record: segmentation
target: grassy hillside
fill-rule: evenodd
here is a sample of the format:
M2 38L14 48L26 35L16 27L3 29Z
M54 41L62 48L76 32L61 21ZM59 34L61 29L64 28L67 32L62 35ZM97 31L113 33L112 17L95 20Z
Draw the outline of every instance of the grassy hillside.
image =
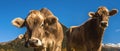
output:
M24 40L21 40L16 38L15 40L7 42L4 42L0 43L0 51L33 51L33 48L25 48L24 45Z

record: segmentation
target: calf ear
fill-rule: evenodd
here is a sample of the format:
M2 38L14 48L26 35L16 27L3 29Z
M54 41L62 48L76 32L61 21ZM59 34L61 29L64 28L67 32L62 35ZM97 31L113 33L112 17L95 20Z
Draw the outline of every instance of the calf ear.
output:
M114 9L109 12L109 16L111 16L115 15L118 11L117 9Z
M90 12L88 13L89 17L92 17L90 18L94 17L95 13L94 12Z
M13 18L12 24L17 27L20 28L24 26L24 21L25 23L24 19L20 18L15 18L14 20Z
M50 10L46 8L43 8L39 11L45 16L53 15L53 14Z
M18 37L18 39L23 39L24 35L22 34L21 33Z

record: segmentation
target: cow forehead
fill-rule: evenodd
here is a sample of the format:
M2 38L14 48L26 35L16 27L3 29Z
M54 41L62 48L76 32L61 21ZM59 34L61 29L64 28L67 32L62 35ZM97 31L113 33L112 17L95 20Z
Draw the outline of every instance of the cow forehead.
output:
M37 17L41 19L45 19L44 18L40 12L41 11L36 10L32 10L29 14L27 20L28 18L28 20L32 18L33 19L35 19Z
M108 12L110 11L105 7L99 7L98 11L102 11L101 12L103 11Z
M98 13L100 15L109 15L109 10L105 7L99 7L96 13Z
M32 10L34 11L31 11L26 19L27 23L30 24L28 23L33 24L34 24L35 21L39 22L43 22L44 18L42 14L41 15L40 11L36 10Z
M40 11L36 10L34 10L30 12L27 17L25 21L27 22L25 22L27 27L27 28L31 30L35 27L39 25L41 25L44 20L44 18L42 14L41 15Z

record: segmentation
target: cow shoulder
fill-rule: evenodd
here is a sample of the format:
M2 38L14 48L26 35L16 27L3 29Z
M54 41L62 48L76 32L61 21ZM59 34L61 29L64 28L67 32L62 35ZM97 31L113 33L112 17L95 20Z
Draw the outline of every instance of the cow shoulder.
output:
M72 26L69 28L77 28L79 26Z
M66 32L66 36L70 37L72 33L73 29L77 26L71 26Z

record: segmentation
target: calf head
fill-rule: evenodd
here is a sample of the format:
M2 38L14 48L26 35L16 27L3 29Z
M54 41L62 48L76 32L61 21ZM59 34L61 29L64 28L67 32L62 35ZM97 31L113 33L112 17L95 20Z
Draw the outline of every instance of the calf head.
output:
M92 19L96 19L100 27L105 28L108 26L109 17L114 15L118 12L117 9L114 9L110 11L105 7L101 6L103 7L99 7L97 11L94 13L95 12L90 12L89 15Z
M13 25L14 25L20 28L24 26L28 29L27 30L24 36L25 41L25 45L26 47L29 46L34 47L38 47L43 45L45 41L43 41L44 37L49 36L49 31L47 30L49 27L49 25L53 25L53 24L57 23L57 19L52 13L52 12L45 8L41 9L40 11L36 10L33 10L30 12L25 20L20 18L17 18L12 21ZM50 26L53 27L55 26Z

